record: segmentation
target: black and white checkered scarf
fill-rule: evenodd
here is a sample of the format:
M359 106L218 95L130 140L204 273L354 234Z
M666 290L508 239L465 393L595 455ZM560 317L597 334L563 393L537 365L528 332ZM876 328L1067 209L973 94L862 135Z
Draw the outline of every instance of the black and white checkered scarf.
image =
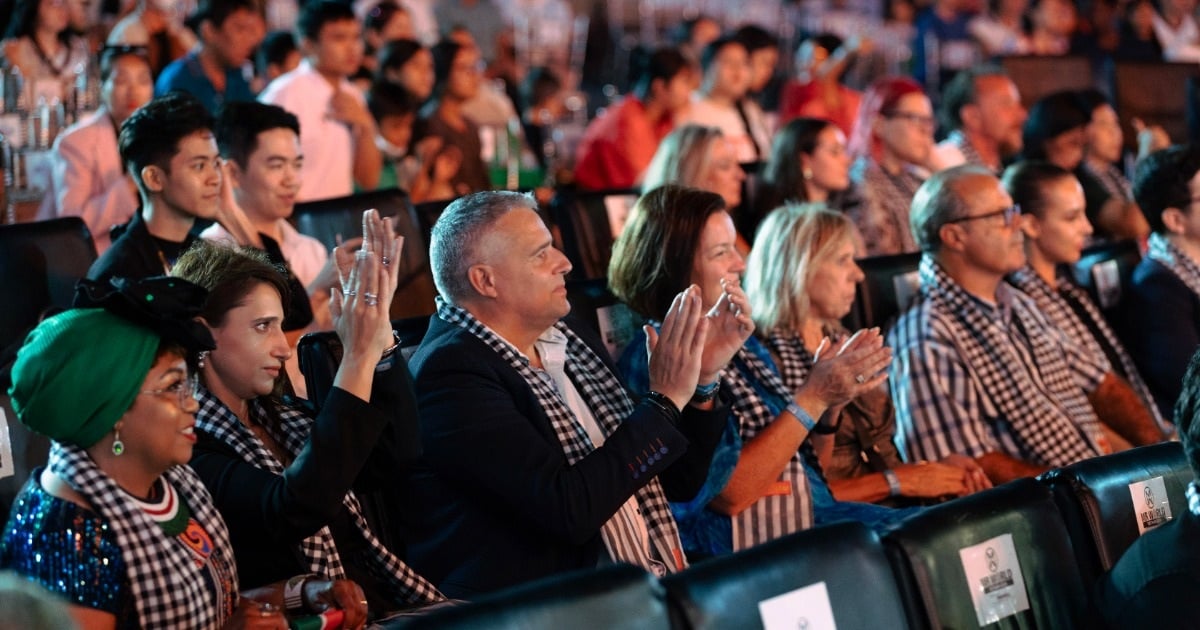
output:
M480 339L499 355L526 381L549 419L569 464L573 465L596 448L557 389L536 374L528 359L467 311L438 298L437 316L448 323L454 324ZM646 559L655 558L673 572L687 568L678 529L659 481L655 477L634 494L648 531L652 550L644 549L641 539L622 518L610 518L601 530L602 538L611 556L616 560L640 566L653 572L655 567L646 566ZM567 339L567 358L565 369L606 437L611 435L634 410L634 405L619 380L597 355L562 321L554 325Z
M227 529L207 490L188 466L174 466L163 474L162 481L171 485L185 500L195 520L211 538L213 547L207 560L230 578L232 587L229 593L213 593L208 590L203 574L207 569L197 564L196 556L171 537L131 498L79 447L53 442L49 457L49 470L66 481L86 498L97 512L106 519L118 542L135 604L140 627L149 629L182 628L208 629L221 627L232 613L237 597L237 579L235 563Z
M812 527L814 517L811 493L802 458L807 442L789 459L778 480L789 485L788 492L768 493L732 519L733 548L735 552ZM733 409L738 419L740 434L744 442L751 440L775 420L779 412L773 411L764 400L764 396L773 397L778 406L785 406L794 396L774 370L765 360L744 345L721 373L722 388L730 394Z
M373 533L362 512L361 504L350 490L342 500L362 538L373 553L364 554L370 561L369 571L391 588L387 590L396 606L403 607L436 602L444 599L435 586L423 578L385 547ZM196 428L231 446L244 461L276 475L283 475L285 467L263 443L238 419L236 415L203 386L199 398L200 408L196 415ZM250 400L249 410L255 422L262 426L276 443L294 458L307 446L314 421L304 410L280 403L275 414L270 414L261 400ZM330 579L344 579L346 574L331 531L325 526L301 542L300 550L308 562L310 571Z
M957 147L964 156L965 163L980 166L992 171L999 177L1001 173L985 162L981 156L968 139L960 130L955 130L946 138Z
M978 378L981 392L993 402L1003 420L1013 426L1013 438L1040 463L1052 466L1062 466L1103 454L1104 439L1100 422L1082 388L1073 375L1062 349L1045 333L1053 326L1037 313L1035 305L1020 301L1030 299L1001 283L997 290L998 298L1012 300L1012 318L1006 331L1003 323L993 320L970 295L948 276L929 254L925 254L920 262L921 299L930 300L953 318L952 330L963 361ZM1030 351L1029 361L1015 347L1026 342Z
M1028 265L1006 277L1008 282L1032 298L1049 320L1094 356L1104 357L1108 354L1095 337L1094 330L1105 337L1105 341L1119 360L1121 372L1142 401L1160 427L1166 426L1152 394L1137 369L1131 357L1119 340L1098 308L1085 291L1066 278L1059 275L1055 286L1050 286ZM1082 319L1083 315L1070 305L1068 299L1073 300L1086 314L1091 326Z
M1200 295L1200 266L1165 237L1157 233L1153 233L1149 236L1147 257L1157 261L1166 267L1180 279L1193 293Z

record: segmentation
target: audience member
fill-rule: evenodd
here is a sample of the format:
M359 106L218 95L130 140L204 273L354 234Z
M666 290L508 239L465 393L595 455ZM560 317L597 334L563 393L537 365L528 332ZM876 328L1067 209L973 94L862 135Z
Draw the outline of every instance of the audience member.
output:
M138 189L141 206L123 232L89 269L87 278L104 282L113 277L139 279L168 273L175 260L196 240L190 233L196 218L225 220L233 230L231 218L220 215L221 166L216 143L212 132L213 118L199 101L186 93L176 92L155 99L136 111L122 124L118 139L121 159Z
M379 54L387 43L398 40L411 40L415 38L411 16L407 9L393 0L380 0L366 12L363 21L364 52L360 67L353 77L355 81L363 81L367 85L361 86L365 90L377 73L379 66Z
M35 471L17 498L0 542L0 567L8 568L64 597L74 620L84 628L169 627L284 627L281 588L262 589L241 598L228 531L208 492L187 463L193 451L196 402L185 354L213 347L213 338L194 319L205 291L181 280L163 279L81 284L77 308L43 321L28 337L12 370L11 402L21 422L52 440L48 465ZM349 625L361 626L364 616L355 599L345 597L355 585L314 580L312 595L346 609ZM260 606L251 597L276 605L274 609Z
M225 103L254 100L255 94L247 77L245 65L265 35L265 24L258 0L205 0L189 19L199 37L200 43L185 55L167 65L155 83L155 92L161 95L177 89L192 93L214 116Z
M852 177L862 197L862 202L848 212L864 238L865 253L871 256L915 251L919 248L909 226L909 205L923 178L923 170L929 160L933 145L934 118L931 104L919 84L908 78L888 77L876 81L865 94L849 147L857 161L852 172Z
M474 95L463 102L462 111L465 117L480 127L506 127L509 123L518 119L516 104L516 87L518 82L515 55L515 50L509 42L500 47L504 56L486 65L479 61L482 79ZM479 46L469 30L462 26L455 26L447 35L446 40L457 43L464 48L475 50L478 58Z
M967 28L970 33L982 47L984 55L989 58L1005 55L1019 55L1028 53L1031 45L1025 30L1026 13L1029 5L1029 0L988 0L987 10L973 17L968 24Z
M753 99L760 109L771 112L778 110L779 84L774 81L779 58L778 38L759 25L747 24L738 29L733 37L741 42L748 52L751 74L747 97Z
M498 46L502 33L510 26L506 23L500 10L492 0L439 0L434 7L435 16L444 37L448 37L454 28L462 28L467 32L478 47L478 51L485 63L490 64L497 56Z
M74 630L80 626L74 622L67 605L61 597L56 596L47 589L11 570L0 571L0 605L5 611L5 619L0 622L0 630Z
M742 185L746 177L742 167L738 164L734 147L719 129L689 124L678 128L663 140L646 170L640 190L647 192L666 184L673 184L713 192L721 196L727 209L733 210L742 204ZM739 233L738 250L744 254L749 252L749 239Z
M736 232L719 196L699 190L667 185L641 196L615 246L609 269L612 292L655 326L676 286L698 286L703 310L723 316L729 329L704 355L722 359L701 371L697 395L712 396L719 390L734 410L717 450L704 487L694 499L672 504L688 552L700 556L722 555L746 549L818 524L851 518L882 527L901 515L868 506L835 503L809 445L808 435L831 432L831 427L816 422L829 409L883 383L890 355L877 331L865 331L837 352L829 348L809 380L795 389L784 386L765 347L754 337L750 306L737 281L746 266L735 248ZM638 336L627 347L619 365L635 392L648 392L647 365Z
M770 351L784 386L798 392L815 372L817 354L830 339L839 344L851 335L839 322L849 313L855 298L855 286L865 278L855 261L857 235L852 222L843 214L818 203L800 204L789 203L767 216L756 238L754 249L747 261L746 288L760 339ZM840 501L860 501L894 506L947 499L992 486L978 464L969 457L952 453L938 462L904 463L895 445L895 413L885 385L862 391L842 407L833 407L821 426L833 430L832 434L813 433L813 443L833 496Z
M1095 600L1103 619L1110 628L1125 628L1143 625L1166 628L1185 628L1195 624L1194 612L1184 603L1200 586L1200 575L1197 568L1197 537L1200 527L1200 436L1200 357L1200 353L1193 356L1183 378L1182 390L1174 409L1174 420L1193 478L1186 488L1187 505L1181 510L1172 505L1173 518L1136 539L1098 584Z
M721 37L722 31L721 25L711 16L701 14L694 17L680 22L675 28L672 34L672 42L685 57L691 60L694 65L698 65L703 52L709 44ZM691 79L695 81L693 88L699 87L700 75L694 75Z
M1132 387L1130 394L1136 394L1141 408L1150 413L1159 427L1165 426L1152 394L1138 371L1130 354L1119 340L1097 305L1084 290L1076 285L1064 267L1077 263L1093 230L1084 211L1084 191L1079 182L1071 173L1049 163L1038 161L1023 161L1007 169L1003 178L1003 186L1025 215L1021 229L1025 237L1026 265L1007 276L1008 282L1033 299L1037 307L1054 325L1091 356L1106 359L1109 368L1106 379L1116 379Z
M1195 16L1196 0L1163 0L1160 4L1161 14L1153 15L1153 28L1162 51L1164 60L1176 62L1193 62L1200 61L1200 31Z
M923 184L913 201L912 230L923 253L920 265L920 293L914 305L903 313L887 338L897 354L893 368L892 397L897 410L898 444L909 461L935 459L957 452L975 458L995 485L1110 452L1105 425L1138 446L1152 441L1143 437L1158 429L1126 387L1107 376L1107 360L1087 352L1042 314L1032 299L1004 283L1004 277L1025 265L1019 209L994 175L982 167L964 165L936 173Z
M1029 18L1031 24L1028 53L1035 55L1060 56L1073 52L1073 47L1077 48L1077 42L1072 41L1076 30L1078 16L1075 5L1070 0L1037 0L1030 11Z
M630 188L638 184L661 142L675 126L675 115L688 106L691 70L683 54L672 48L659 48L652 53L639 73L630 94L608 108L588 125L577 151L574 180L581 188L594 190Z
M383 160L375 143L376 129L362 94L348 80L358 67L361 55L360 26L349 6L334 0L317 0L303 6L298 26L306 56L299 67L273 81L259 97L262 102L281 106L296 115L304 132L301 141L306 160L304 166L306 175L297 197L299 201L345 196L352 193L355 184L364 189L376 188Z
M117 47L105 49L101 56L101 108L61 133L56 141L51 193L55 216L80 216L88 226L99 254L103 254L112 243L109 228L127 222L138 209L138 189L120 156L117 129L139 108L149 102L153 95L153 82L144 48Z
M1048 94L1034 103L1023 126L1022 135L1022 159L1032 159L1048 161L1066 170L1074 172L1083 161L1091 112L1086 111L1074 91L1065 90Z
M379 64L375 78L375 83L393 83L404 87L415 99L418 103L424 103L432 95L436 80L433 57L429 49L412 39L403 39L387 42L379 53Z
M376 141L384 158L384 166L379 185L380 189L398 187L407 191L413 203L456 197L452 183L461 159L461 154L456 147L448 147L443 152L440 138L430 136L415 146L412 142L412 131L417 112L417 104L411 94L400 85L386 82L374 84L367 97L368 107L376 121L379 132Z
M1133 186L1134 196L1151 229L1147 253L1135 269L1125 299L1122 335L1127 347L1135 349L1134 359L1151 390L1164 417L1169 417L1181 390L1181 379L1191 355L1200 344L1200 222L1196 221L1200 196L1200 154L1191 146L1174 146L1149 155L1138 164Z
M1083 110L1089 112L1090 121L1085 130L1085 156L1076 172L1085 194L1088 219L1101 239L1135 239L1140 241L1148 235L1149 227L1133 199L1131 185L1123 171L1124 135L1116 112L1107 98L1099 90L1092 89L1079 92L1075 95Z
M679 295L666 315L663 331L651 345L651 391L637 403L627 394L597 337L562 320L570 310L563 280L571 265L554 246L530 196L511 192L485 192L459 198L447 208L433 228L429 255L440 297L438 311L412 361L421 420L422 459L404 473L401 485L410 517L404 528L411 563L452 598L470 598L518 583L613 561L631 563L661 575L682 570L687 562L667 501L693 498L703 481L728 411L709 402L691 402L703 364L704 340L724 318L710 324L701 311L696 288Z
M1120 25L1120 37L1118 45L1113 54L1114 61L1149 62L1158 62L1163 60L1163 51L1155 32L1155 22L1157 15L1154 2L1150 0L1134 0L1123 5L1123 18Z
M257 50L256 57L256 70L263 87L282 75L291 71L298 67L302 59L301 55L296 43L295 37L290 31L274 31L267 34Z
M134 10L114 25L107 38L107 45L142 46L146 47L154 76L158 76L168 64L184 55L196 45L197 41L195 36L169 8L163 8L161 3L156 0L137 0Z
M940 115L943 129L950 130L949 136L935 147L931 156L931 169L935 171L966 163L980 165L998 174L1002 171L1004 162L1020 153L1022 146L1022 127L1026 120L1027 113L1021 102L1017 87L1002 69L996 66L977 66L960 72L945 88L940 106Z
M482 149L478 126L464 115L463 105L478 93L482 77L478 50L472 47L465 47L450 41L441 41L432 50L437 80L433 95L413 133L418 142L428 137L440 138L442 149L456 148L461 154L460 164L451 182L455 196L490 189L490 182L487 169L482 160Z
M846 136L852 135L862 96L859 92L844 85L843 76L858 50L865 46L870 47L869 40L855 38L845 41L833 34L825 33L810 37L803 42L797 50L794 62L796 77L784 85L780 104L779 121L784 124L796 117L823 118L835 122Z
M357 494L387 487L403 467L420 452L416 407L407 371L397 355L387 311L397 283L398 265L383 265L383 261L399 259L400 243L390 220L380 220L375 210L364 217L364 248L357 257L343 251L338 267L349 276L340 293L330 301L330 313L344 351L332 389L318 414L302 402L279 396L278 382L291 347L282 330L288 289L285 279L263 255L216 245L199 244L183 256L172 273L209 290L199 317L215 340L215 349L199 356L199 409L196 413L197 444L189 464L212 494L214 502L228 523L241 579L248 585L268 584L301 572L357 582L374 619L394 611L443 599L434 586L415 573L382 542L365 517Z
M565 87L559 76L547 66L538 66L530 69L521 83L518 107L521 112L521 121L526 148L533 153L539 167L545 170L553 166L550 162L557 156L553 155L557 147L553 140L554 128L566 111L564 99Z
M787 203L816 202L842 211L854 204L849 174L851 161L845 136L837 125L826 119L798 118L786 124L775 136L770 156L761 169L759 185L753 199L753 208L744 209L739 215L739 233L756 235L759 223L774 210Z
M694 124L715 127L721 130L734 148L736 161L744 163L755 162L765 157L768 150L770 136L762 110L754 103L746 99L751 79L751 70L748 51L741 42L730 37L723 37L711 43L702 56L703 79L699 90L688 107L678 114L678 124Z
M85 40L77 36L70 28L68 10L65 0L17 0L12 8L13 14L0 46L5 60L20 71L31 93L45 96L48 101L56 97L66 102L70 90L74 85L76 70L88 64L89 51Z
M970 28L975 3L971 0L935 0L918 13L914 22L916 33L912 46L911 68L913 78L934 93L949 82L957 72L975 66L981 60L981 51L971 35Z

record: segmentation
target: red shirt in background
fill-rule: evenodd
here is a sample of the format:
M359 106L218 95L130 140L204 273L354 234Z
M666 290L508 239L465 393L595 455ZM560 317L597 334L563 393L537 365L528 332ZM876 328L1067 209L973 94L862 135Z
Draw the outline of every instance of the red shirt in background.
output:
M635 187L642 173L648 166L660 142L675 126L671 116L655 122L647 117L644 104L630 95L608 109L588 126L578 149L575 171L575 182L583 189L597 190Z

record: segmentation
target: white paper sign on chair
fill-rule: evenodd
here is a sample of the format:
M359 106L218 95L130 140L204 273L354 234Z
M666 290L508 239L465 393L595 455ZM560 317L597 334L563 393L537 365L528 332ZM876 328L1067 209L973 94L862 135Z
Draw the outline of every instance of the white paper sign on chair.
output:
M836 630L832 609L825 583L820 582L764 600L759 603L759 608L764 630Z
M959 552L979 624L983 626L1029 609L1030 605L1022 573L1011 534L1004 534L973 546L965 548Z
M1145 533L1169 521L1173 518L1163 476L1159 476L1154 478L1129 484L1134 513L1140 536Z

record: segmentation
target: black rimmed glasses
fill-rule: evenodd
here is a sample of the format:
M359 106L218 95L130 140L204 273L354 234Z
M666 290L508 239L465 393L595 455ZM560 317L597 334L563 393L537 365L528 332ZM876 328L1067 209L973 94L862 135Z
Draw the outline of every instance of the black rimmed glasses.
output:
M1014 219L1022 214L1021 208L1019 204L1015 204L996 211L978 215L960 217L946 221L947 224L967 222L972 220L985 219L1002 216L1005 227L1013 226Z
M157 390L148 390L140 391L139 394L150 395L160 395L171 394L176 396L181 408L187 407L189 400L195 401L199 394L199 375L193 373L169 386L165 388Z

